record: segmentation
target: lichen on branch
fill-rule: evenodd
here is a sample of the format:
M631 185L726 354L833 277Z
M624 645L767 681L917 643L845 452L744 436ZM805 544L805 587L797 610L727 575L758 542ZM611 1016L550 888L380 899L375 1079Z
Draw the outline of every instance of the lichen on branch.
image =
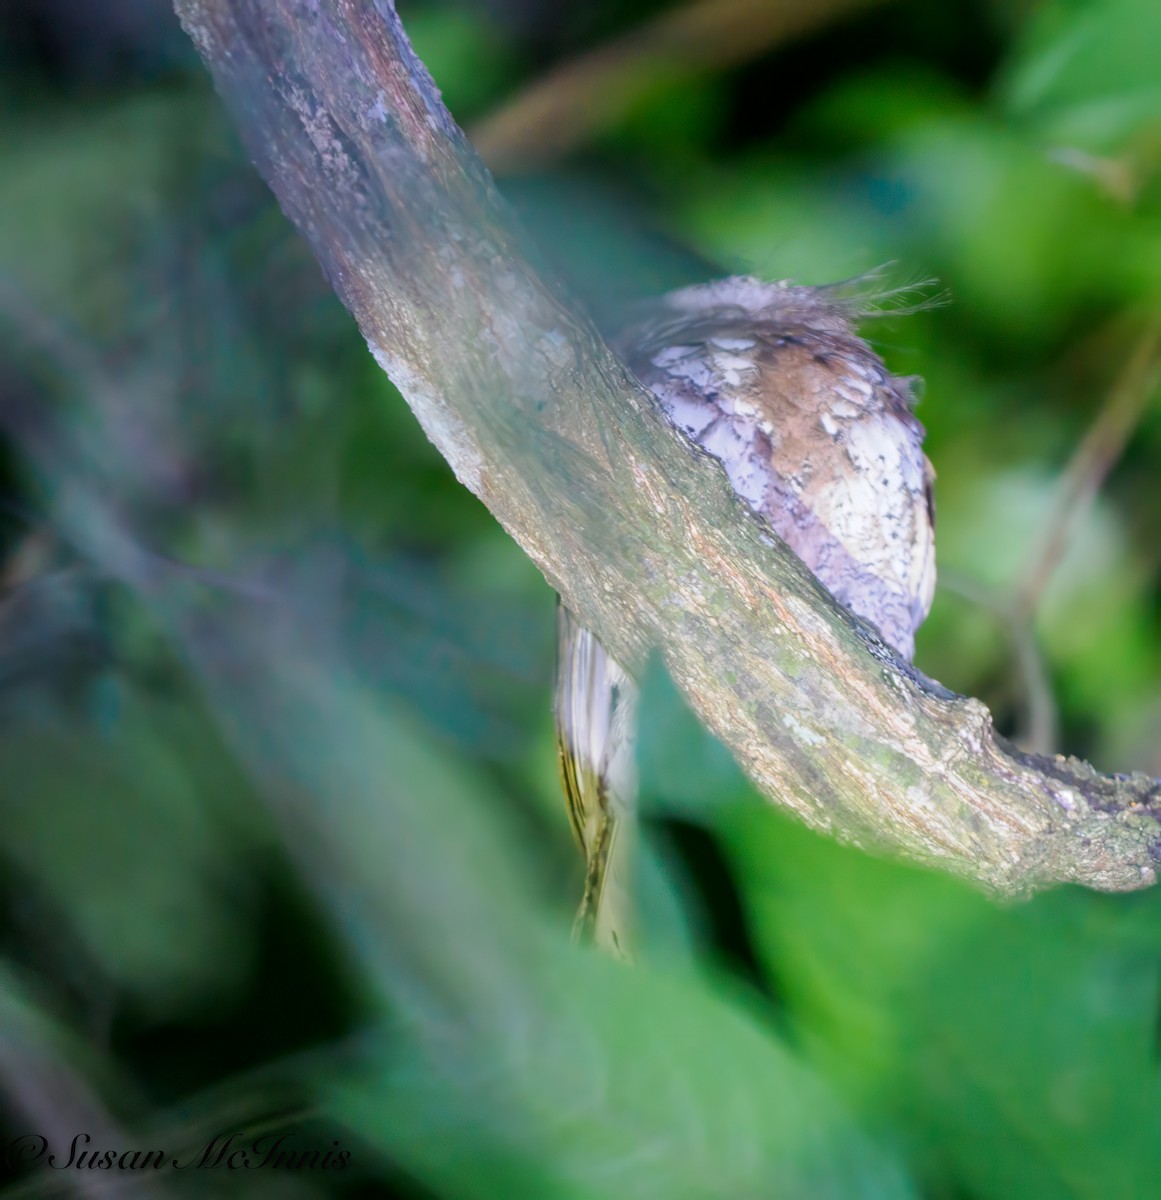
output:
M832 600L788 549L734 497L721 467L682 438L543 268L410 47L388 0L178 0L176 5L260 169L357 321L371 349L461 481L481 498L578 616L630 670L654 647L706 726L727 744L763 793L815 827L862 846L890 849L1011 894L1068 880L1111 891L1152 884L1161 855L1161 782L1141 776L1103 776L1079 760L1023 756L997 735L982 703L954 695L912 669Z

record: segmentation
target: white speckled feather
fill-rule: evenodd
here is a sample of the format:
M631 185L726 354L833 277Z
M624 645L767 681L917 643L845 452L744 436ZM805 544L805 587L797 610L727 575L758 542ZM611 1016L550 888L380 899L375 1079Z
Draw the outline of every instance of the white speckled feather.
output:
M735 277L669 294L619 340L619 349L676 426L722 463L737 494L775 529L837 599L878 628L885 640L910 659L915 632L930 608L935 577L930 465L922 451L923 428L912 414L908 384L890 375L881 360L853 330L853 308L829 291Z

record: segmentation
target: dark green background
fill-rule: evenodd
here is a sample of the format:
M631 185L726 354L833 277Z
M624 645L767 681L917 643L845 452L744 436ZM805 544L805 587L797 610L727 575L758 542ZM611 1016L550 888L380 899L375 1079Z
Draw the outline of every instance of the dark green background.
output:
M504 1197L928 1197L942 1200L1161 1197L1160 894L1101 896L1073 889L999 907L959 882L841 849L768 810L656 674L645 683L643 752L645 961L631 972L568 945L580 874L556 784L550 720L554 596L429 445L244 156L196 58L162 1L10 0L0 17L0 935L0 1069L5 1141L34 1128L59 1148L83 1131L104 1149L196 1150L214 1133L291 1131L300 1149L349 1148L347 1170L184 1171L147 1182L177 1195ZM599 321L630 298L732 270L822 284L881 266L900 284L934 278L947 303L867 329L894 371L927 379L921 411L938 477L940 587L916 663L948 686L983 697L1008 735L1027 733L1027 687L1000 607L1042 539L1064 467L1152 321L1161 300L1161 8L1152 0L899 0L828 22L791 44L653 81L606 130L552 165L505 173L498 182ZM1108 769L1161 773L1161 412L1153 402L1070 540L1033 622L1065 749ZM650 21L661 3L400 2L401 16L457 118L469 127L546 70ZM12 1195L64 1195L76 1180L42 1166L11 1170Z

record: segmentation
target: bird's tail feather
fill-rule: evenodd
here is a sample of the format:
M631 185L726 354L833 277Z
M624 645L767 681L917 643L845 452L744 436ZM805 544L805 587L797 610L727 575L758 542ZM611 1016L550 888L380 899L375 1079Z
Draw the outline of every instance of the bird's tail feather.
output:
M574 928L577 938L595 943L621 958L632 958L632 866L637 784L635 763L637 690L631 678L562 603L558 610L558 662L555 703L556 733L562 781L570 822L586 859L585 889Z

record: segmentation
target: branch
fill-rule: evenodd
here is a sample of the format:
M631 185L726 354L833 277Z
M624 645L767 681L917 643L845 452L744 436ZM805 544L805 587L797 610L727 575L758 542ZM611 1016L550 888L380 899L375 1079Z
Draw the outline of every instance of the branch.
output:
M1123 453L1161 381L1161 325L1150 323L1061 477L1054 506L1044 530L1029 550L1027 566L1009 594L956 576L941 575L942 586L985 608L1001 624L1012 653L1012 665L1020 682L1026 717L1024 734L1015 739L1024 748L1044 754L1054 753L1059 733L1058 713L1044 658L1037 641L1034 624L1041 601L1067 549L1069 536L1085 512L1092 507L1106 478Z
M904 664L833 601L792 554L734 498L720 466L694 450L665 420L556 284L532 267L520 232L409 45L389 0L177 0L177 6L260 168L357 320L370 347L462 482L482 499L572 608L631 670L639 669L653 645L705 724L728 745L762 791L812 825L863 846L888 847L1011 893L1068 880L1110 890L1151 885L1161 853L1161 783L1141 776L1107 778L1076 759L1026 757L997 737L983 704L950 693Z
M579 57L557 66L472 127L471 140L486 163L497 172L532 164L542 166L565 155L615 123L661 84L689 83L712 70L751 60L779 44L810 33L832 21L880 0L814 0L810 5L797 0L690 0Z
M1108 474L1117 463L1161 382L1161 323L1151 322L1131 355L1119 379L1101 407L1063 475L1052 514L1021 581L1016 586L1012 604L1014 619L1030 622L1067 548L1069 535L1084 512L1092 506Z

